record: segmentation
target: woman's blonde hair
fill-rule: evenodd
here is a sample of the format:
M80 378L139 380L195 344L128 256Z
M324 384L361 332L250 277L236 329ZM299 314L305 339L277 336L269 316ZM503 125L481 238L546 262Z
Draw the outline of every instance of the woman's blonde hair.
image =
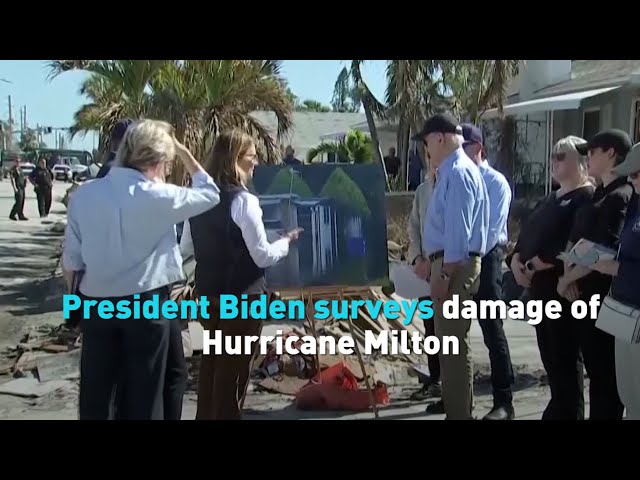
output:
M594 184L594 180L588 175L588 157L580 154L576 147L587 144L587 140L576 136L568 136L561 139L553 146L552 155L574 153L578 159L578 166L580 177L580 182L585 183L589 182Z
M250 135L243 131L238 129L220 133L217 137L210 154L206 163L205 169L218 185L233 185L246 187L248 180L246 173L238 166L239 159L255 144L253 139Z
M166 122L146 119L136 122L128 127L116 155L116 164L120 166L135 169L143 172L162 163L172 162L176 155L176 150L172 126Z

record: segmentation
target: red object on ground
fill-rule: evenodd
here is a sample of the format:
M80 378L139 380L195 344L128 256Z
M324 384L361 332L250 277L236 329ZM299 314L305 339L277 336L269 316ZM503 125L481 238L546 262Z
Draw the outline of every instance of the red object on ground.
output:
M317 377L297 392L296 397L296 408L303 410L338 410L355 411L366 410L371 407L368 390L364 389L359 389L357 379L343 361L326 369L320 373L320 379L322 383L317 383ZM386 387L383 383L378 382L373 390L375 404L389 404L389 397Z

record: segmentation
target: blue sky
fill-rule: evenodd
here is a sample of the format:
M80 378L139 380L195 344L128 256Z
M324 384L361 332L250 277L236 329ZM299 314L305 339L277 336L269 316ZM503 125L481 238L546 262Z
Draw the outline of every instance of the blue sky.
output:
M14 121L19 128L20 108L27 106L27 122L29 127L41 126L66 127L72 123L73 115L86 100L78 93L85 74L81 72L67 72L51 81L47 81L48 69L44 60L1 60L0 65L0 78L12 82L6 83L0 80L0 119L8 120L8 96L11 96ZM328 105L332 96L334 84L339 72L349 61L333 60L284 60L283 74L287 79L293 92L302 99L314 99ZM363 74L373 93L382 99L384 95L386 85L385 74L385 60L373 60L365 63ZM84 138L76 137L70 145L74 148L92 150L94 143L93 135ZM44 141L50 146L55 146L55 136L44 136Z

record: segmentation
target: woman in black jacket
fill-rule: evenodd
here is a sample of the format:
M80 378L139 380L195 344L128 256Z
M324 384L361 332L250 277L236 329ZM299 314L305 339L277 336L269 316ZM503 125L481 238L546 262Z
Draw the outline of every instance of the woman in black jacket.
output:
M620 246L617 260L603 260L593 265L592 269L603 274L612 276L611 295L617 301L636 310L640 309L640 297L638 287L640 283L640 207L637 194L640 193L640 144L636 144L627 156L626 160L614 170L615 174L629 176L636 194L629 204L626 221L620 239ZM622 402L626 408L626 419L640 420L640 343L631 343L616 338L615 343L615 356L617 387Z
M614 250L618 249L620 236L629 204L634 194L633 186L629 183L627 177L614 174L614 168L623 162L632 145L629 136L621 130L607 130L598 134L586 146L577 148L582 153L588 154L589 174L598 181L598 186L591 201L579 209L575 217L571 234L569 238L568 250L582 238ZM595 327L595 319L588 316L572 323L578 328L574 333L579 343L586 371L589 377L590 419L600 419L619 420L623 415L623 406L618 395L616 383L614 337ZM592 296L599 295L601 302L605 297L610 289L612 277L580 266L565 265L565 275L558 280L557 292L569 301L580 299L588 303Z
M556 258L566 248L575 212L591 200L594 189L587 176L586 158L578 152L578 148L588 143L581 138L570 136L559 141L553 148L551 159L553 177L561 186L539 204L524 223L512 256L508 261L517 283L529 291L530 300L541 300L545 302L556 300L562 304L563 316L557 320L545 318L536 326L536 334L542 361L546 371L551 391L551 399L543 415L543 419L583 419L584 413L582 363L579 353L579 346L574 334L575 328L571 325L570 310L567 300L559 296L556 291L558 279L563 271L563 263Z

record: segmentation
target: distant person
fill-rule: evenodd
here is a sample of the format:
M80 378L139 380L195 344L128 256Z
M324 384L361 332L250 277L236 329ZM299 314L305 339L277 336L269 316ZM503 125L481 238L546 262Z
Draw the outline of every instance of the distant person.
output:
M417 150L413 150L409 155L408 170L408 187L409 191L415 191L422 182L424 168L422 159L420 155Z
M46 161L43 156L38 162L37 167L32 172L29 178L30 182L33 184L37 199L39 213L41 218L44 218L48 216L51 207L52 199L53 175L46 165Z
M283 160L283 163L287 165L301 165L302 163L300 160L295 157L295 151L292 146L291 147L290 145L286 147L285 152L285 156Z
M102 178L107 175L115 159L117 151L128 127L133 123L133 119L124 119L117 122L113 129L111 136L109 145L110 151L102 165L96 177L97 178Z
M21 160L18 156L15 161L9 172L10 179L14 192L15 202L10 213L9 218L14 221L19 220L24 221L28 220L23 212L25 200L25 190L27 181L22 172L21 167Z
M399 173L401 164L399 157L397 157L395 148L391 147L388 152L388 155L384 157L384 161L386 170L389 177L397 177Z

